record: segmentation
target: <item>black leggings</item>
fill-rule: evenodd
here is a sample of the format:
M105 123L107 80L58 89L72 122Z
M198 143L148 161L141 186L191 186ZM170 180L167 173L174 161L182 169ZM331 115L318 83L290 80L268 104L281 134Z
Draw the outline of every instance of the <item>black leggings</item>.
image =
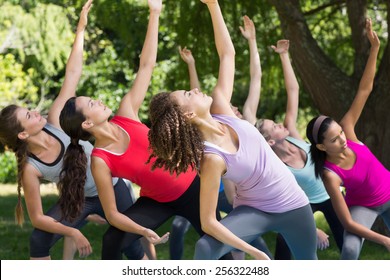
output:
M30 238L30 256L33 258L42 258L50 255L50 250L55 243L64 236L57 234L55 234L38 229L34 229ZM105 217L103 209L99 199L96 195L95 197L86 197L83 210L80 216L72 223L62 220L61 223L67 226L79 229L87 223L85 219L89 214L97 214L103 217ZM118 211L122 212L129 208L133 204L134 198L132 198L131 193L125 182L120 178L116 184L115 183L114 189ZM124 253L128 259L138 259L143 258L144 252L139 240L127 247ZM61 211L57 201L57 203L49 209L45 215L49 216L58 221L61 219Z
M174 201L161 203L147 197L139 197L136 203L123 213L125 215L133 221L142 226L153 230L159 227L171 217L175 215L179 215L189 220L192 225L201 237L204 233L201 228L199 207L200 180L197 175L194 180L184 194ZM122 259L121 250L124 249L142 236L132 233L128 233L111 226L107 231L103 238L102 255L102 259ZM219 218L219 211L217 211L218 215Z
M342 248L343 244L343 239L344 229L335 212L330 199L329 199L321 203L314 203L310 204L312 209L313 214L318 211L322 212L325 218L328 223L340 252ZM281 234L277 234L277 239L275 251L275 257L274 255L275 260L291 260L291 253L288 246L285 241Z

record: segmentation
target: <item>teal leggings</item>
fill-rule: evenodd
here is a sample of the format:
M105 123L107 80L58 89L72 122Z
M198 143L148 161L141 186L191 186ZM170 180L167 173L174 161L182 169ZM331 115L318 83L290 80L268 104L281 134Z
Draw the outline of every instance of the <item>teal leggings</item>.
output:
M317 256L316 252L317 246L316 226L310 205L308 204L305 206L297 209L282 213L269 213L247 206L241 206L237 207L224 218L220 222L233 233L240 238L248 243L250 243L259 236L270 231L275 231L282 234L295 259L304 260L316 260ZM196 243L194 259L208 260L221 258L220 257L234 249L230 246L222 243L209 235L205 235Z

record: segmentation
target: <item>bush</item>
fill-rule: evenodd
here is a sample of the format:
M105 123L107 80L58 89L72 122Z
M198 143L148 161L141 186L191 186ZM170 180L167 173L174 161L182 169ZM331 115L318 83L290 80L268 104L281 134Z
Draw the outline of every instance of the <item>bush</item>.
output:
M3 152L5 153L0 154L0 183L16 183L17 179L17 167L16 158L13 152L7 151Z

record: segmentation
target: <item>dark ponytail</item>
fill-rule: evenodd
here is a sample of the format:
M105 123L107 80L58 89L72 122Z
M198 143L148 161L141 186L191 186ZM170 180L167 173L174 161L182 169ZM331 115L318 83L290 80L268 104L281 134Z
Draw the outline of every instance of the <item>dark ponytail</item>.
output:
M18 225L23 225L24 221L24 213L21 196L22 196L22 180L24 167L27 161L27 143L18 138L18 134L24 130L24 129L18 121L16 116L16 112L20 107L13 105L9 105L3 109L0 113L0 142L4 144L7 148L12 150L15 154L17 161L17 168L18 172L17 179L17 183L18 201L15 210L15 220Z
M66 150L63 161L63 166L60 175L58 186L60 196L59 203L62 213L62 218L71 222L75 220L81 213L83 209L85 200L84 193L84 186L86 182L86 178L88 162L83 146L79 144L79 140L88 140L91 136L89 133L82 129L82 124L85 120L84 114L76 110L75 102L76 98L72 96L65 104L60 115L60 124L65 133L71 138L71 142Z
M314 163L315 169L315 176L318 178L323 178L323 174L326 157L326 152L321 150L317 148L316 144L322 144L324 139L324 135L333 121L333 119L329 117L325 116L319 116L312 119L308 124L306 130L306 135L309 140L311 144L310 150L312 163Z

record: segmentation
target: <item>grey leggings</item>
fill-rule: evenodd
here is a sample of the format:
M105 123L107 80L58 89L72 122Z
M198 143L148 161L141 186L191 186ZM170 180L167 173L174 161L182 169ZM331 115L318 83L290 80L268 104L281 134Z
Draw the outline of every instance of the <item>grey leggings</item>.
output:
M384 204L380 206L371 208L360 206L350 206L349 210L354 221L370 229L378 216L381 216L386 225L390 230L390 200ZM364 240L365 239L352 233L344 231L344 241L341 255L341 259L346 260L357 260L359 257Z
M317 242L316 227L310 204L294 210L282 213L269 213L247 206L241 206L237 207L224 218L220 222L227 228L237 236L246 242L250 243L260 235L270 231L276 231L283 235L295 259L306 260L313 260L317 259L316 248ZM221 256L234 249L230 246L225 244L208 235L205 235L196 243L194 259L200 259L204 260L217 259Z

